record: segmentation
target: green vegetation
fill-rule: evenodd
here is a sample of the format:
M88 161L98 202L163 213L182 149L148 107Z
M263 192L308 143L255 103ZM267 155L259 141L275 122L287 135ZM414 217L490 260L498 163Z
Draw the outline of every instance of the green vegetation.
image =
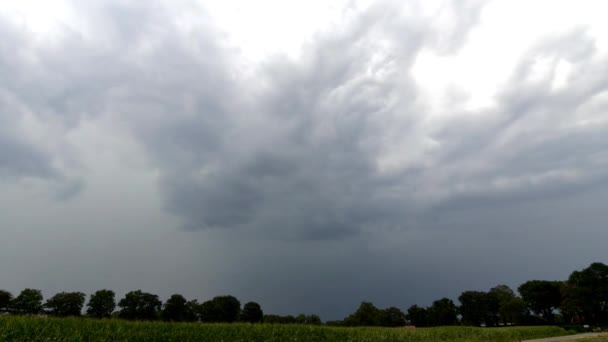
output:
M103 320L82 318L53 318L0 315L0 341L184 341L281 341L311 341L407 341L411 342L422 341L445 341L464 342L487 341L515 341L543 337L566 335L569 332L557 327L520 327L498 328L448 327L410 329L402 328L351 328L299 325L245 324L241 323L225 324L142 322L108 319Z

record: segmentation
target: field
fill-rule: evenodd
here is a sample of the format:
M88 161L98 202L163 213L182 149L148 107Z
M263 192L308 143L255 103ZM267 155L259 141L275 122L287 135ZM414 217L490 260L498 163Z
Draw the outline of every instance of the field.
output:
M318 326L286 325L212 324L145 322L130 322L118 320L100 320L71 318L59 319L55 318L3 316L0 320L0 341L165 341L169 340L180 341L274 341L278 342L289 341L295 342L302 341L364 341L409 341L413 342L438 341L470 342L483 341L517 341L535 338L564 335L569 332L557 327L526 327L492 328L455 327L421 328L410 330L402 328L341 328Z

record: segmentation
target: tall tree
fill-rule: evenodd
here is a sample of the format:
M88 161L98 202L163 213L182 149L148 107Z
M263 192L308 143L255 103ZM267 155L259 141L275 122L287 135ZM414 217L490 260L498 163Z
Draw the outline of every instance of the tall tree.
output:
M158 314L162 304L157 295L143 292L140 289L135 291L132 291L126 294L124 298L119 301L118 306L122 308L118 317L131 320L154 320L158 318Z
M382 314L381 310L377 308L370 302L362 302L357 310L352 314L347 317L344 321L345 325L350 326L378 326L381 324Z
M582 270L573 272L568 279L562 290L564 297L561 310L571 316L576 316L582 321L587 323L602 324L608 324L608 266L602 263L597 262Z
M417 305L413 305L409 308L408 308L406 317L412 325L419 327L425 327L429 325L429 318L428 309L421 307Z
M395 327L404 326L406 323L406 316L399 308L393 307L389 307L389 308L382 310L381 316L382 320L380 324L381 326L390 327Z
M247 302L243 307L241 315L241 320L245 322L254 323L262 322L261 321L263 317L263 312L260 305L255 302Z
M0 313L8 312L10 307L11 302L13 298L12 294L8 291L4 290L0 290Z
M519 286L518 290L527 306L529 309L541 318L548 323L553 323L554 319L554 310L560 307L561 299L561 290L562 282L556 281L530 280Z
M478 326L484 324L488 325L488 295L486 292L478 291L465 291L457 298L461 304L459 310L462 317L462 322L467 325Z
M430 324L436 326L443 326L452 325L456 324L458 320L457 315L457 308L453 301L447 298L443 298L433 302L431 306L428 311L428 315Z
M506 305L512 301L516 296L514 292L511 288L506 285L498 285L490 289L488 293L488 308L489 310L488 314L494 324L492 325L497 325L500 321L504 324L511 323L505 315L507 311Z
M200 307L199 311L201 319L201 321L208 322L235 322L238 318L240 311L240 303L237 298L229 295L225 296L218 296L209 301L204 302Z
M174 321L179 322L186 321L189 309L187 304L187 300L183 296L178 294L174 294L167 300L163 306L163 309L161 313L161 318L166 321Z
M111 290L104 289L96 291L94 294L91 294L87 307L87 315L92 317L101 318L109 318L116 307L115 298L115 293Z
M61 292L48 299L44 306L47 310L48 314L55 316L65 317L68 316L81 316L82 310L85 300L85 294L81 292Z
M41 314L43 306L42 303L43 297L40 290L27 288L27 289L22 290L20 294L11 302L11 311L17 314L28 315L32 315Z

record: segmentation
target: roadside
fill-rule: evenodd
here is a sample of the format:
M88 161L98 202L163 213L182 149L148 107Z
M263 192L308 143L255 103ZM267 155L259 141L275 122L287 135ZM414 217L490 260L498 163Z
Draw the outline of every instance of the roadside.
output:
M580 342L594 341L601 342L608 342L608 333L585 333L581 334L566 336L547 338L538 339L522 341L523 342L552 342L571 341L576 340ZM595 339L599 337L606 337L601 339Z

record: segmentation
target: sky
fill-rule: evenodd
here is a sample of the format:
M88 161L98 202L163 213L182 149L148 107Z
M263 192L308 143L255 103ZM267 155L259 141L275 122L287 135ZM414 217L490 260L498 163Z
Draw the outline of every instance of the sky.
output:
M319 314L323 320L344 318L366 300L381 308L427 305L444 296L455 300L464 290L486 290L501 283L516 287L530 279L562 280L593 262L607 262L608 136L608 4L595 0L507 0L307 1L94 0L2 1L0 14L0 287L17 293L24 288L40 288L46 297L61 291L93 292L104 287L115 290L119 298L130 290L142 289L166 299L175 292L200 301L227 294L259 303L267 314Z

